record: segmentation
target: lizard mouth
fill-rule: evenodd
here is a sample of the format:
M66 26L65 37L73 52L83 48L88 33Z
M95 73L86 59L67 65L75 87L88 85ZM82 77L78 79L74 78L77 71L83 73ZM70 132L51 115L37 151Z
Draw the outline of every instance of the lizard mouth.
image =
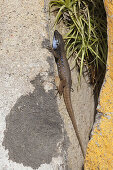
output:
M59 42L55 35L56 34L54 34L52 46L55 51L58 47L59 43Z

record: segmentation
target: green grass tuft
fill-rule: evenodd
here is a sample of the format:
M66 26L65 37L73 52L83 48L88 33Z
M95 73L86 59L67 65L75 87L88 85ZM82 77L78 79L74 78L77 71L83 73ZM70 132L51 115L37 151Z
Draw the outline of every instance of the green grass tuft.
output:
M107 53L107 29L106 16L104 8L103 0L55 0L51 0L49 6L50 4L50 10L54 7L57 12L55 23L55 25L62 19L68 31L64 38L66 40L65 44L66 44L67 57L69 58L73 56L74 58L75 66L76 64L79 68L79 81L81 78L81 76L83 72L83 67L86 66L89 70L90 75L93 82L97 83L96 81L105 70L106 65Z

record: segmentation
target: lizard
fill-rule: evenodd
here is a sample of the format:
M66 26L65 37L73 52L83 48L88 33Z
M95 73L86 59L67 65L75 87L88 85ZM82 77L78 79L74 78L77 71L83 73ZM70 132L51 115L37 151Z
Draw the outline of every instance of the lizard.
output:
M67 57L66 59L66 55L65 48L64 50L65 44L62 35L56 30L55 29L53 39L52 46L51 50L50 50L54 56L56 64L57 64L58 74L60 81L58 88L58 92L60 96L63 95L65 106L66 104L66 108L73 125L78 141L83 155L84 158L85 156L85 155L82 144L79 134L76 122L74 115L74 112L72 107L71 98L71 88L72 84L71 75L71 71L69 65Z

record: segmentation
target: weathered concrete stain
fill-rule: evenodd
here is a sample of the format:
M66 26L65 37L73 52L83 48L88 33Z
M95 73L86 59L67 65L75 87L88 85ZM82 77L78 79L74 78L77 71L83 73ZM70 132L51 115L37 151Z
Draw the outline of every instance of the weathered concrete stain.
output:
M40 0L24 1L12 0L8 1L0 1L1 10L0 11L0 169L9 170L20 170L27 169L31 170L30 166L31 167L37 168L41 163L50 163L51 159L52 159L51 165L48 164L47 167L59 167L62 163L60 163L59 157L64 158L60 155L62 151L58 154L59 149L57 145L60 139L61 145L63 140L64 134L61 135L61 126L62 122L59 114L57 104L53 90L53 84L51 83L53 76L53 59L51 56L51 64L48 58L49 53L46 49L42 49L41 44L44 38L47 38L47 33L46 29L47 23L47 14L44 13L44 1ZM52 156L58 155L58 160L57 158L54 162ZM40 74L42 76L36 76ZM56 126L56 132L54 131ZM29 82L34 79L31 83Z
M56 99L53 98L54 94L54 90L50 90L49 93L45 93L44 87L42 85L41 78L39 74L35 79L36 80L31 81L31 82L35 88L33 92L28 95L20 97L17 101L13 108L12 108L10 113L6 118L6 127L4 140L3 144L5 148L9 150L9 159L13 160L15 162L19 163L23 163L23 165L32 167L33 168L38 168L40 164L46 163L50 163L52 159L52 156L57 156L57 144L60 140L62 135L62 126L61 128L62 121L60 116L58 112L58 109L56 103Z
M98 108L98 112L102 113L101 114L101 117L99 122L96 126L94 130L94 133L91 140L88 145L85 163L85 169L93 170L102 169L107 169L112 170L113 168L113 2L109 0L105 0L104 3L107 15L107 20L108 40L108 55L107 66L107 70L104 83L101 90L99 103Z
M53 20L52 22L50 31L47 30L48 14L48 4L49 0L34 0L22 1L14 0L4 1L0 1L1 10L0 11L1 16L0 21L0 95L0 148L0 168L7 170L31 170L31 167L39 167L39 164L45 162L50 164L41 164L39 170L49 170L80 169L83 163L83 159L79 145L70 119L66 110L63 99L54 99L53 84L50 83L54 76L53 72L54 62L53 56L47 60L47 56L51 54L46 49L42 48L42 41L46 38L48 38L47 34L52 34L53 30ZM94 102L91 88L87 85L86 80L82 79L82 88L78 92L77 83L78 81L77 76L77 72L73 71L72 72L74 93L72 95L73 108L75 112L75 116L80 134L85 149L89 139L88 136L92 126L93 120ZM42 135L43 132L44 134L49 133L49 136L53 142L52 146L49 137L48 154L47 151L47 147L45 135ZM56 140L56 137L54 137L55 127L58 121L60 121L56 130L58 144ZM55 119L55 125L53 126L54 119L51 123L51 112ZM43 108L43 103L48 101L51 103L45 104L45 111ZM44 150L42 157L42 152L38 152L40 147ZM44 141L44 146L41 145L41 136ZM64 123L63 128L61 126L62 122L60 117L61 116ZM69 141L66 142L67 135L69 136ZM48 114L48 119L45 119L46 114ZM42 127L42 126L43 122L47 124ZM38 103L36 103L39 99L40 109ZM38 113L40 116L41 120L39 121ZM38 98L34 93L39 94ZM46 112L41 113L41 109ZM17 153L20 148L21 153ZM37 90L39 85L40 92ZM57 114L59 119L56 121ZM67 133L64 136L65 129ZM40 159L37 154L41 155ZM40 73L40 77L36 76ZM52 111L56 111L53 115ZM63 132L61 136L61 128ZM25 137L26 144L23 139ZM67 144L68 142L68 149L66 148ZM41 95L41 90L44 96ZM33 153L36 154L36 159ZM34 79L32 83L29 82ZM58 108L60 112L60 116L59 115ZM33 125L32 119L35 123ZM57 106L54 109L53 106ZM40 136L38 130L40 130ZM16 125L16 120L18 121ZM28 146L32 144L33 146ZM3 141L4 147L2 144ZM50 162L52 156L51 163Z

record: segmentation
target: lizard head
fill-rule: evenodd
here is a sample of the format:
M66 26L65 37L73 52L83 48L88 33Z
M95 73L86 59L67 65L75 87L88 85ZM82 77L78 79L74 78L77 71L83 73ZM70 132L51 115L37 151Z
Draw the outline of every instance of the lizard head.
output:
M52 46L53 48L53 50L58 50L56 49L60 48L61 44L63 45L63 39L61 34L56 30L55 29L54 33Z

